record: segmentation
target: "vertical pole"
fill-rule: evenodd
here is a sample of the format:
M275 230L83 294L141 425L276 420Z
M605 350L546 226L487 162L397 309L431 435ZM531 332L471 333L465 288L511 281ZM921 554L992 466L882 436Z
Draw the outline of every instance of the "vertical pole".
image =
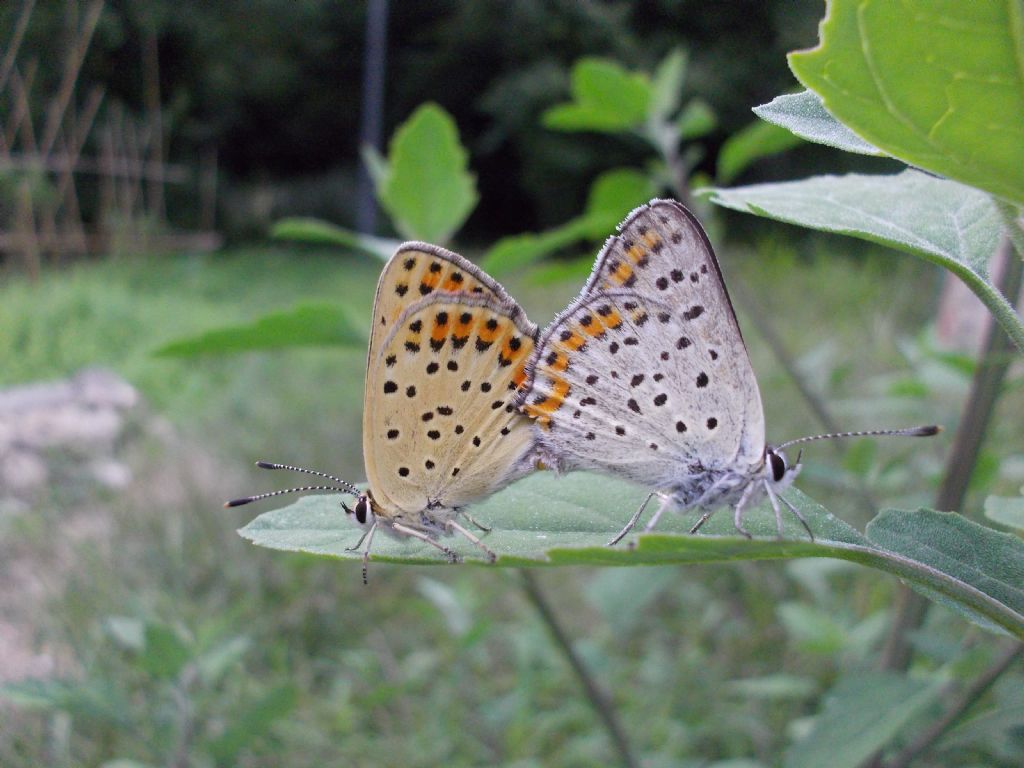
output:
M362 107L360 131L360 147L367 146L379 150L381 146L382 121L386 56L388 4L387 0L368 0L364 58L364 72L362 94ZM366 234L375 234L377 209L373 182L364 163L360 163L357 198L357 231Z

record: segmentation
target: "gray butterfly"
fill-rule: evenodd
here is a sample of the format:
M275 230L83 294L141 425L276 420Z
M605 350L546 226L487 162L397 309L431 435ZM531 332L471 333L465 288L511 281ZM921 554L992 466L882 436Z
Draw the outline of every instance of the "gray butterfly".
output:
M717 260L702 226L686 208L673 200L654 200L633 212L604 246L580 295L541 335L517 401L523 412L535 420L543 453L556 458L557 470L595 470L622 476L653 489L612 545L632 530L654 495L662 502L644 529L651 530L669 505L703 511L690 532L696 532L719 506L732 505L736 529L749 536L742 523L744 510L767 493L781 534L781 500L814 537L798 509L778 494L793 482L802 465L788 463L784 447L822 437L881 435L923 436L937 433L937 427L821 435L772 446L766 445L764 416L759 389Z

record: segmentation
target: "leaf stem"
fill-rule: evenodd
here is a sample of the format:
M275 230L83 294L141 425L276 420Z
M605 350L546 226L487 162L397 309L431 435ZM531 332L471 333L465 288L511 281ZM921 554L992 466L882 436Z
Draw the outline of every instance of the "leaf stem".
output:
M1005 202L996 198L992 198L1004 223L1007 235L1020 258L1024 260L1024 209ZM1011 296L1011 301L1015 298Z
M947 709L940 718L896 755L892 760L885 764L885 768L907 768L915 759L934 745L989 689L995 682L1024 652L1024 644L1018 642L1009 644L994 664L977 678L972 683Z
M976 369L967 401L955 435L935 504L936 510L962 510L970 479L975 469L983 442L1006 374L1012 359L1010 342L994 322L990 322L985 339L982 356ZM905 588L901 592L893 621L882 655L882 668L894 670L907 668L910 660L910 647L907 639L908 633L922 623L928 603L926 599ZM1014 258L1008 237L1004 239L997 253L996 263L1001 265L1002 273L999 279L999 289L1007 296L1015 297L1020 293L1022 276L1022 260Z
M535 577L524 569L519 569L518 573L524 593L546 626L555 643L569 664L581 684L590 703L602 721L610 739L619 753L623 765L629 768L639 768L639 763L633 754L625 731L620 722L611 698L594 677L582 659L576 652L568 635L561 625Z

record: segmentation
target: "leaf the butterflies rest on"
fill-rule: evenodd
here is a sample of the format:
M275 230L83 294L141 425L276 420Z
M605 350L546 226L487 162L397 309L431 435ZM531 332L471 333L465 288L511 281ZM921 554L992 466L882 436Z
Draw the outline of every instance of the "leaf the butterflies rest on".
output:
M800 93L780 95L767 104L756 107L752 110L761 119L788 130L805 140L826 145L849 152L883 157L885 153L862 139L845 125L834 118L825 108L819 96L813 92L806 90Z
M987 264L999 241L1002 223L999 211L989 196L971 187L914 170L907 170L895 175L871 175L819 176L799 181L710 189L710 201L725 207L811 228L870 240L920 256L953 272L967 284L991 311L1020 348L1024 350L1024 323L993 283Z
M217 329L189 338L174 341L156 350L156 355L168 357L190 357L298 347L319 346L362 347L366 344L366 331L356 324L345 309L336 305L320 303L306 303L286 311L269 314L249 324Z
M964 613L1024 639L1024 605L1008 605L987 590L984 579L962 580L957 573L947 573L938 566L883 549L796 490L787 492L787 497L800 508L816 535L813 543L791 515L783 517L785 539L777 539L773 512L763 504L748 514L744 523L756 538L750 541L736 534L728 510L714 515L697 537L687 534L693 516L665 514L656 533L632 537L637 546L605 546L647 495L643 489L618 479L581 473L557 477L549 473L536 473L471 508L475 518L493 529L484 540L498 554L498 566L602 565L649 565L824 557L840 558L888 572L961 606ZM357 543L362 531L346 519L337 496L308 496L287 507L262 514L239 531L243 537L268 548L359 560L360 553L347 549ZM377 536L371 559L388 562L438 564L444 562L431 547L418 542ZM479 550L454 536L444 541L471 562L481 563ZM975 537L979 551L988 544L986 537ZM1017 542L1017 556L1024 559L1024 542ZM965 528L963 536L976 536L974 528Z
M473 210L478 200L474 175L468 171L468 154L461 144L454 119L437 104L427 103L418 108L413 114L395 133L390 143L387 172L378 188L378 196L401 235L406 238L445 245Z
M872 145L905 162L976 187L1020 205L1024 203L1024 19L1024 5L1018 0L983 0L937 3L927 0L832 0L820 28L820 44L814 49L791 53L789 65L802 84L819 95L828 111Z

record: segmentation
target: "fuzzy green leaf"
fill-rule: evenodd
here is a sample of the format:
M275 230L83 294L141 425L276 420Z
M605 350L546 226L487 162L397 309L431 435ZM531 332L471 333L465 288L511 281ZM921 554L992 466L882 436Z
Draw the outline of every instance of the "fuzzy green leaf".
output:
M979 525L956 513L920 509L914 512L885 510L867 525L867 537L877 546L951 576L967 587L996 600L1024 617L1024 542L1018 537ZM983 616L979 616L974 608L959 601L935 597L928 585L916 585L912 583L914 587L973 621L991 630L996 628Z
M568 131L620 132L642 125L647 118L653 95L652 84L644 73L631 73L613 60L594 58L583 58L574 65L571 76L571 91L574 101L549 108L542 116L542 123L550 129Z
M854 153L878 156L884 156L883 152L862 139L828 113L818 95L811 91L804 91L800 93L780 95L767 104L752 109L761 119L790 131L797 136L808 141L822 144Z
M820 46L789 55L790 67L803 85L820 95L828 111L871 144L908 163L979 188L1019 204L1024 203L1024 59L1024 5L1018 0L979 0L936 3L932 0L832 0L820 26Z
M871 240L920 256L955 273L979 296L1019 347L1024 350L1024 323L995 286L988 271L988 262L998 243L1002 226L1001 216L991 197L973 188L911 169L895 175L871 175L819 176L799 181L710 190L711 201L729 208L811 228Z
M218 329L169 343L156 351L157 355L169 357L193 357L203 355L218 355L296 347L323 346L359 347L366 344L366 332L356 325L343 308L331 304L307 303L286 311L269 314L249 324Z
M605 546L647 494L643 489L611 478L577 473L558 478L549 473L536 473L472 508L472 515L493 530L484 537L488 546L498 554L498 566L573 565L645 565L823 557L839 558L883 570L963 605L989 622L1024 639L1024 613L985 591L985 586L962 581L955 575L877 547L859 533L795 490L786 496L801 509L816 537L811 542L791 514L784 515L784 539L777 538L774 516L765 504L749 512L744 523L755 537L750 541L737 534L727 511L713 516L698 536L686 534L693 515L665 514L656 533L631 537L615 548ZM261 546L350 559L361 557L353 549L363 532L343 514L338 496L310 496L282 509L262 514L239 531L242 536ZM373 542L372 560L420 564L445 562L435 549L421 542L378 535ZM482 563L481 552L457 536L444 541L471 562Z
M428 103L418 108L409 119L398 128L390 143L387 172L378 189L378 195L398 231L403 237L441 244L446 244L472 211L478 200L474 175L468 171L468 154L461 144L455 122L439 105Z

